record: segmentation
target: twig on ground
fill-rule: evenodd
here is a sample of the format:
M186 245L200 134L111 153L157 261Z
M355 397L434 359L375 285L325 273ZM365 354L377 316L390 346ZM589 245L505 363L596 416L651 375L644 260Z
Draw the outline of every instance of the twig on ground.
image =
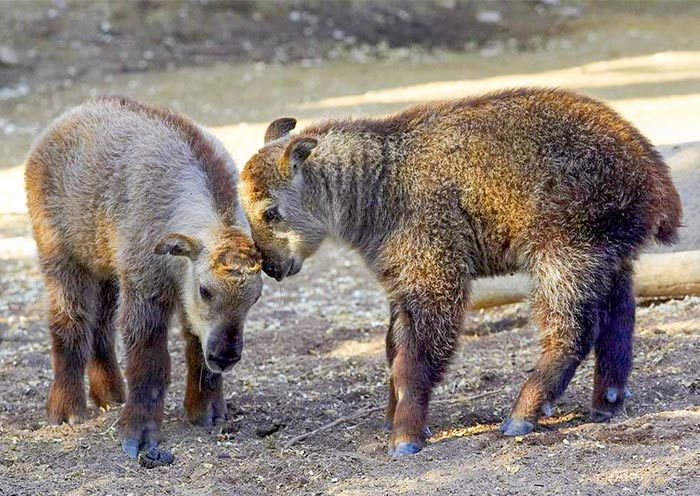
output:
M282 445L282 449L287 449L296 444L319 433L326 431L342 423L353 420L383 409L383 407L372 405L363 408L351 414L339 418L314 430L304 433L292 438ZM502 389L499 389L467 397L461 396L458 398L448 398L432 401L431 404L445 403L459 401L472 401L494 395L502 391Z
M119 464L115 464L115 465L123 469L124 471L129 472L134 474L138 473L136 471L132 469L125 465Z
M109 434L110 432L118 422L119 420L119 416L116 417L118 418L114 420L114 422L103 432L99 434L104 435L102 436Z
M346 416L341 417L330 423L322 426L316 429L299 435L289 440L281 446L286 449L314 435L332 428L342 423L355 419L382 409L382 407L376 406L368 406L353 413Z

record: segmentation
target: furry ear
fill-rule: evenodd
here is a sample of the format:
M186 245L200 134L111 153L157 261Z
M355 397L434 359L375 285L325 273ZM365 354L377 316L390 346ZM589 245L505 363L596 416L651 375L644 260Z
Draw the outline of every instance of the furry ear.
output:
M308 137L300 137L290 142L284 153L283 159L280 163L282 174L289 178L292 178L301 171L301 167L313 150L318 145L318 141L314 138Z
M158 243L154 249L154 253L160 255L168 254L175 256L185 256L194 261L203 250L203 246L202 242L194 238L182 234L172 233L167 235L160 241Z
M286 136L289 132L295 128L297 121L293 118L284 117L277 119L270 124L265 132L264 141L265 145L269 142Z

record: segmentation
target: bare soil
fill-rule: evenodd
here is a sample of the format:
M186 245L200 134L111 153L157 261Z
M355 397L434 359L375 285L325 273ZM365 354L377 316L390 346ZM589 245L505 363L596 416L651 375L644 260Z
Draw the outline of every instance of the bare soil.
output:
M376 409L284 449L290 439L362 410L383 406L387 393L383 345L389 311L383 294L355 255L330 243L305 264L303 272L279 285L268 278L262 300L254 307L247 322L244 358L224 380L230 417L224 426L206 429L189 425L182 410L185 376L182 338L174 328L170 344L174 372L163 426L164 444L176 458L172 465L148 470L121 453L115 428L120 409L92 413L90 421L78 426L48 426L43 409L51 377L43 286L33 254L22 189L21 162L30 141L52 116L92 94L116 91L182 109L213 128L240 162L261 143L265 121L284 114L310 119L329 113L390 111L414 102L520 84L555 84L577 88L608 100L659 144L700 140L700 84L697 18L638 15L605 18L539 52L448 54L417 61L326 62L317 67L230 65L126 75L0 101L1 118L16 125L16 132L3 134L0 187L0 494L230 495L541 494L665 494L696 495L700 493L700 298L639 303L634 366L630 387L634 394L622 415L603 425L586 421L593 383L590 359L580 369L553 412L530 436L506 439L496 432L540 351L537 330L528 322L530 306L526 303L469 314L450 371L435 392L430 421L433 435L428 446L413 458L389 459L381 411Z
M183 342L175 331L170 342L174 368L163 428L165 444L176 458L172 466L146 470L121 453L114 426L120 409L94 413L94 418L81 426L46 426L43 408L51 377L41 284L34 260L3 262L3 310L10 328L0 349L0 494L252 494L619 494L698 494L700 483L700 297L654 304L639 308L635 354L635 367L630 386L634 394L622 415L606 425L586 422L593 376L590 361L581 368L553 414L534 433L522 438L504 438L495 431L539 354L537 331L528 323L529 306L523 304L471 315L449 374L435 393L430 424L434 435L426 449L411 459L390 460L386 454L386 438L380 410L347 422L284 450L280 446L288 439L370 406L382 406L387 393L383 346L387 309L382 295L354 255L329 245L295 278L278 285L268 280L264 299L254 308L247 325L245 358L225 380L230 420L220 428L204 429L188 425L181 407L184 391Z

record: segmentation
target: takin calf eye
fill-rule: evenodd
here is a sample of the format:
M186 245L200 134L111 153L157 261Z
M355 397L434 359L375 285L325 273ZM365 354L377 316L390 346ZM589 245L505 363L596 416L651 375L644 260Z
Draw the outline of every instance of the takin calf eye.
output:
M275 206L270 208L265 211L264 216L267 223L279 221L283 218L279 212L278 207Z
M212 299L212 295L210 291L204 286L200 285L199 290L200 297L205 301L209 301Z

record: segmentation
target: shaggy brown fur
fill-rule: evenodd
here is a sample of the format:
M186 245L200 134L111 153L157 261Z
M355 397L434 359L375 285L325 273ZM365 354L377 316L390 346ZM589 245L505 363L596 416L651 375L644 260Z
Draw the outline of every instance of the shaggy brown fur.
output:
M244 167L241 186L243 204L252 227L253 236L264 257L263 270L279 279L299 271L303 262L329 234L358 249L386 291L392 309L387 338L387 357L391 367L390 396L386 419L393 425L389 449L396 456L415 452L424 445L430 392L444 371L456 343L471 279L522 270L530 273L535 281L533 317L543 332L543 353L501 430L508 435L525 434L565 389L578 365L595 346L596 370L593 406L595 420L610 418L623 404L630 367L634 309L631 287L631 261L646 241L674 242L682 211L668 169L650 143L630 124L599 101L565 91L544 89L516 89L473 98L420 105L386 118L326 121L289 136L290 118L274 122L266 132L267 143Z
M173 314L180 316L187 340L188 384L185 405L192 422L208 424L225 419L220 375L240 359L244 316L261 293L260 256L254 246L237 198L235 167L222 146L190 120L165 109L149 106L118 96L93 100L60 117L35 144L26 164L27 200L49 298L49 324L54 374L47 405L50 422L79 421L86 416L84 370L87 365L92 400L101 407L124 401L125 392L114 349L114 324L121 330L127 352L128 397L120 419L123 447L130 456L136 456L140 448L156 444L170 372L166 333Z

